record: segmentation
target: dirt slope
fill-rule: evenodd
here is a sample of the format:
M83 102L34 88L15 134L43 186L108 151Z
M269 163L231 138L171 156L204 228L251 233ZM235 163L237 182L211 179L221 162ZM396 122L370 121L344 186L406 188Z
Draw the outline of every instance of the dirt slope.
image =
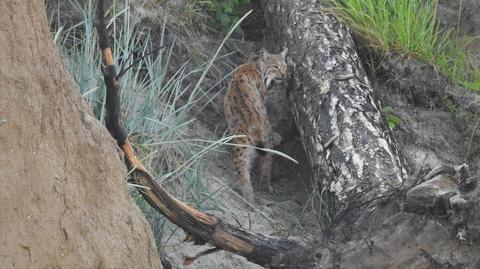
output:
M150 229L142 214L128 195L125 180L125 170L115 144L103 126L93 118L89 108L83 103L71 78L63 67L54 47L48 29L43 0L22 1L1 0L0 8L0 123L0 268L161 268Z

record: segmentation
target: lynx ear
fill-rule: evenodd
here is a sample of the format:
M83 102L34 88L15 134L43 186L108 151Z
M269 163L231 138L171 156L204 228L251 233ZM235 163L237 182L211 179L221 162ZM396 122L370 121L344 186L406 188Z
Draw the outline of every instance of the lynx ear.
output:
M266 57L270 56L270 53L264 48L263 47L260 51L260 54L262 58L266 58Z
M282 52L280 54L284 59L285 57L286 56L288 52L288 48L284 48Z

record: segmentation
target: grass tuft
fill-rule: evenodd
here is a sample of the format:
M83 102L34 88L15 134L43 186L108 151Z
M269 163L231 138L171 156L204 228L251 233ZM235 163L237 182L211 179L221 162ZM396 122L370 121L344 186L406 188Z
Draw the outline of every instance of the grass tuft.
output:
M400 52L423 60L434 65L441 73L453 81L469 89L480 90L480 69L478 65L473 63L465 48L472 39L461 38L451 30L442 30L437 20L437 8L438 0L324 0L331 5L330 9L374 50L385 53L392 52Z

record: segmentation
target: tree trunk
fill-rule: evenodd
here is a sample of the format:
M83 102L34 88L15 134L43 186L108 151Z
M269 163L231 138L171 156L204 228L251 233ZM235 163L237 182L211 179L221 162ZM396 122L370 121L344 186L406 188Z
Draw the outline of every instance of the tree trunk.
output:
M373 97L372 89L356 51L354 42L347 28L332 16L321 13L319 1L264 0L267 24L278 44L289 48L288 63L290 68L289 97L292 103L292 111L313 171L313 176L332 196L337 216L358 206L388 195L402 185L407 174L396 142L381 112L381 105Z

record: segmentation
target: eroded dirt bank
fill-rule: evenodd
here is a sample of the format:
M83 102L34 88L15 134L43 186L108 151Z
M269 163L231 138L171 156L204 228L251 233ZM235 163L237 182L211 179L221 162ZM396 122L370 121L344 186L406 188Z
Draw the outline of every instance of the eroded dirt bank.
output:
M43 0L26 1L4 0L0 2L0 97L0 232L0 268L161 268L152 234L147 222L128 194L125 179L126 173L115 144L104 127L93 117L90 110L80 97L73 81L63 66L53 45L47 22Z

